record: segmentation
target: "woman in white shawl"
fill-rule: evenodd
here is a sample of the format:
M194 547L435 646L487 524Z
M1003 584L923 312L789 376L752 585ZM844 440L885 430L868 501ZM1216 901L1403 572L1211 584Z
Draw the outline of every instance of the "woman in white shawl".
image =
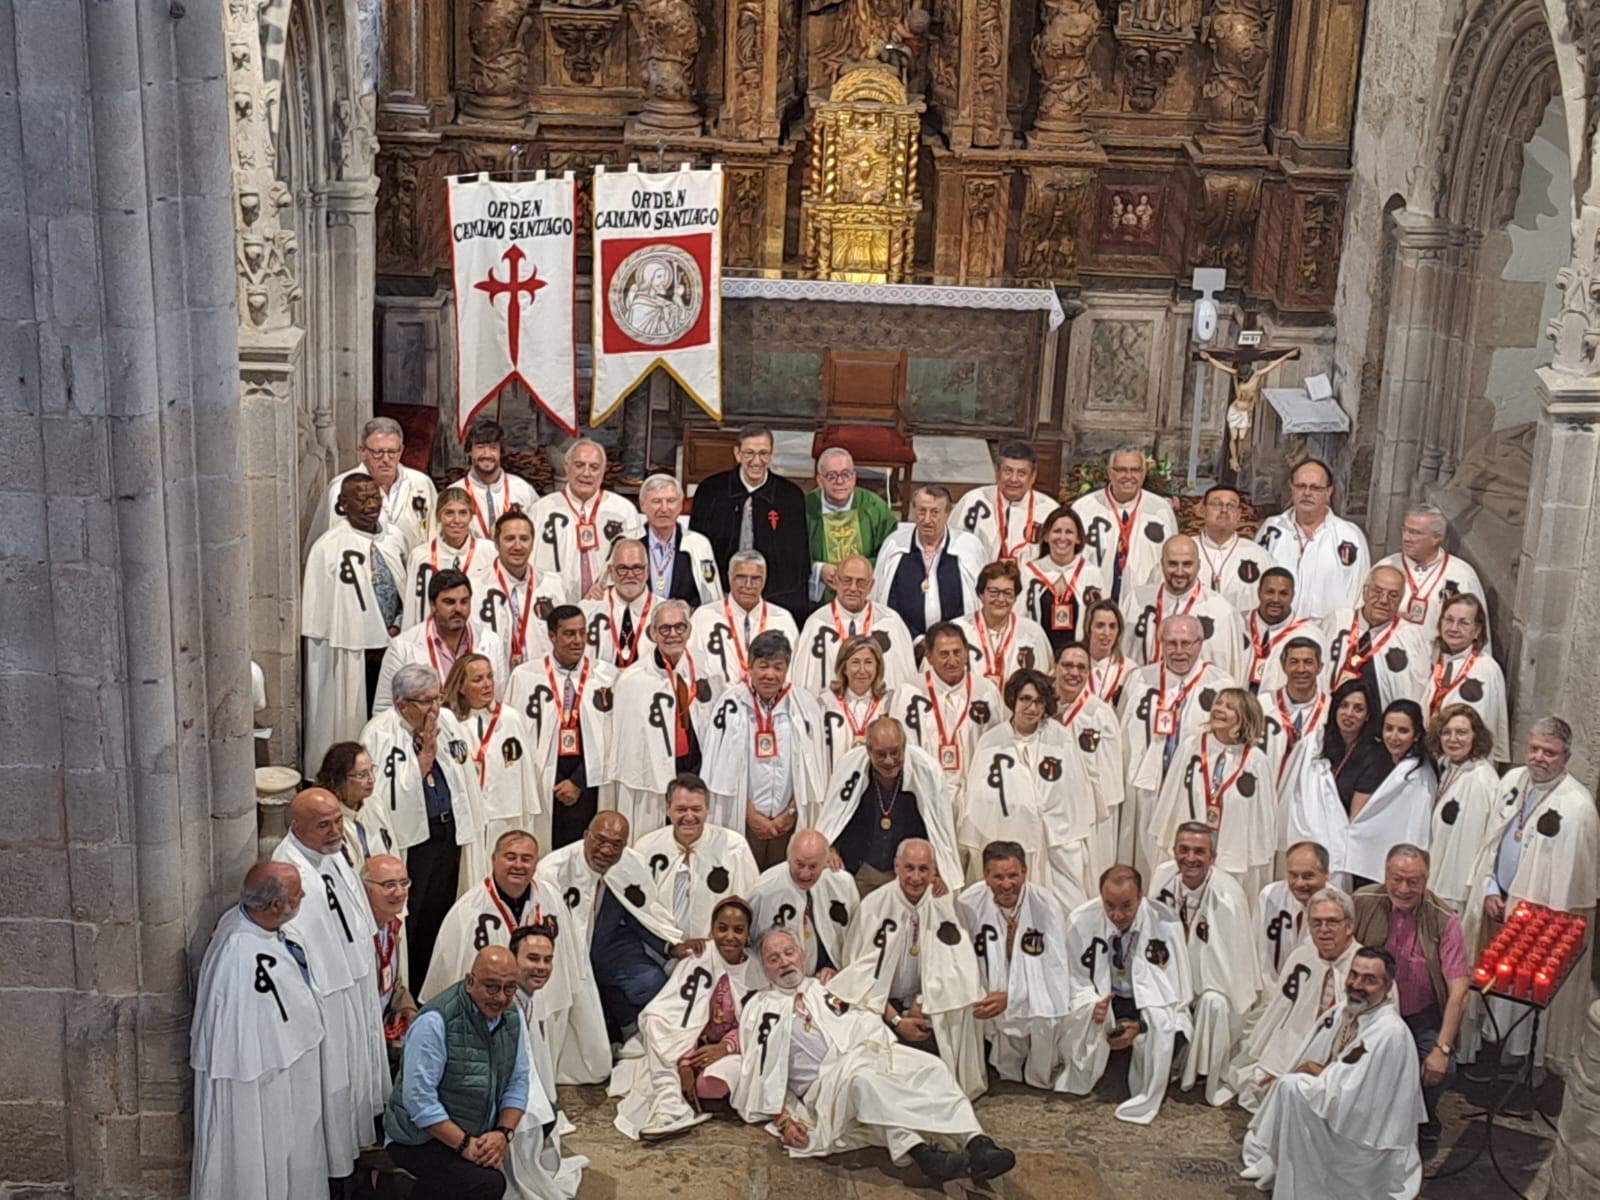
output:
M396 582L403 590L403 627L408 628L421 622L428 614L427 588L431 578L441 570L454 569L470 575L494 560L496 552L492 541L474 534L474 506L470 495L462 486L453 486L440 493L435 509L438 535L417 545L406 559L406 580Z
M534 776L537 740L522 713L512 706L495 701L494 668L490 659L479 653L462 654L453 664L443 685L442 703L457 719L467 736L468 756L467 769L475 775L480 791L483 832L479 852L486 864L500 835L510 830L532 832L541 847L550 848L550 816L543 813ZM476 880L487 873L487 866L482 873L462 877Z
M1124 621L1120 608L1114 600L1100 599L1089 606L1084 621L1087 631L1086 639L1091 661L1090 687L1094 694L1114 708L1118 705L1126 676L1139 665L1123 653Z
M1493 736L1477 711L1466 703L1446 705L1434 718L1428 734L1428 749L1443 772L1432 811L1429 889L1459 913L1472 889L1472 864L1499 806L1500 778L1492 762Z
M1088 607L1110 591L1102 569L1082 553L1086 540L1081 518L1069 505L1059 505L1042 522L1032 557L1020 562L1026 614L1043 628L1055 655L1080 637Z
M1431 671L1426 711L1430 720L1440 714L1446 705L1465 704L1475 710L1490 733L1492 745L1490 761L1509 762L1509 727L1505 680L1501 666L1487 650L1486 611L1481 598L1466 592L1445 602L1440 611L1436 641L1437 651Z
M831 777L838 764L852 748L865 743L866 731L872 721L887 713L886 665L882 649L870 636L855 636L841 642L835 655L833 676L828 686L819 693L823 732L822 741L827 775Z

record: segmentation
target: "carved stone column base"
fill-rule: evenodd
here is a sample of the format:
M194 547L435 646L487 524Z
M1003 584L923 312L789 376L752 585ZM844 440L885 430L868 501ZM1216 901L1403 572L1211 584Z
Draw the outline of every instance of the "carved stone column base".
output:
M478 96L463 92L460 97L460 116L476 121L520 124L527 115L526 99L521 96L514 97Z
M645 109L629 122L625 136L630 140L644 135L651 131L658 131L678 136L694 136L702 132L702 119L696 106L691 101L647 101Z
M1199 148L1206 153L1248 154L1266 157L1267 152L1264 142L1265 123L1253 123L1229 124L1208 122L1204 132L1196 138Z
M1041 121L1031 130L1024 135L1024 144L1028 150L1067 150L1096 147L1097 143L1086 125L1081 122L1052 124Z

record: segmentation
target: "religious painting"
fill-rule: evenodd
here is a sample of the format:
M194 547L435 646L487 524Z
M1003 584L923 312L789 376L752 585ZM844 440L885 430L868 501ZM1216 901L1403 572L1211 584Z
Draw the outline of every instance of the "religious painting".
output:
M1163 187L1157 183L1107 186L1101 188L1098 230L1098 239L1101 246L1126 251L1159 252Z

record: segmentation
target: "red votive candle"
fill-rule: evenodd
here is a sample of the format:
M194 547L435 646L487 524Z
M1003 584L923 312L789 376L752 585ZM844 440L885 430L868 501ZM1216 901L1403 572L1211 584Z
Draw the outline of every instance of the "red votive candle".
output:
M1475 968L1474 975L1474 986L1480 989L1490 986L1493 982L1495 977L1492 969L1484 965L1480 965Z
M1531 998L1535 1004L1548 1004L1553 991L1554 977L1550 971L1542 969L1533 973Z

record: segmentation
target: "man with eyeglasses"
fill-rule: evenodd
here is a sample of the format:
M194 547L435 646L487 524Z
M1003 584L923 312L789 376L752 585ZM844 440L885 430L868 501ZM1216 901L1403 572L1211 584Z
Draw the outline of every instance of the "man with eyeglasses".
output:
M977 576L989 560L978 537L949 527L953 501L950 492L940 484L922 484L912 492L910 522L902 523L880 547L875 570L874 601L894 610L917 639L938 623L953 621L975 608Z
M1160 549L1179 530L1171 502L1144 487L1148 470L1145 448L1129 444L1114 449L1107 458L1108 487L1079 496L1071 505L1084 525L1087 543L1085 552L1111 582L1111 598L1119 600L1128 589L1156 582Z
M734 553L727 566L728 594L719 601L696 608L692 618L689 644L696 657L729 683L743 682L750 670L750 644L761 634L770 631L782 633L792 648L799 640L797 619L770 594L770 564L760 550L741 550Z
M1199 580L1206 587L1220 594L1240 612L1252 607L1256 600L1256 588L1265 571L1274 565L1271 555L1259 545L1239 535L1238 530L1243 510L1241 492L1228 485L1215 485L1205 492L1201 506L1203 528L1196 541L1201 562Z
M409 967L413 978L424 978L439 927L457 897L462 847L474 844L480 836L477 774L470 764L468 736L451 711L441 709L441 683L432 666L424 663L402 666L393 677L394 708L371 719L359 738L377 770L377 787L364 807L373 822L390 831L396 852L406 861L414 884L408 914Z
M1385 707L1398 698L1426 704L1431 686L1432 651L1428 635L1419 627L1401 619L1398 613L1404 597L1404 577L1397 568L1382 565L1372 570L1362 590L1360 607L1342 607L1329 614L1323 622L1323 635L1329 648L1330 692L1351 679L1361 678Z
M425 472L403 465L401 461L404 445L403 431L398 422L386 417L376 417L366 423L358 449L359 465L334 477L311 523L307 536L308 547L323 533L338 524L342 516L336 506L344 478L356 472L366 473L378 483L381 497L381 521L399 531L407 553L428 538L437 500L436 486Z
M1169 539L1161 550L1160 577L1155 584L1124 590L1121 604L1126 633L1123 651L1137 664L1159 663L1161 656L1160 638L1164 622L1178 615L1192 615L1201 625L1203 636L1202 654L1229 675L1241 675L1241 634L1239 616L1232 602L1207 584L1197 540L1181 533Z
M680 773L698 774L701 766L701 744L710 723L713 700L724 684L715 666L689 650L690 610L686 601L671 599L655 603L638 659L618 676L614 689L613 729L630 735L608 737L603 783L605 806L625 815L635 838L665 826L666 789Z
M770 428L749 425L739 431L734 451L737 468L708 476L695 491L690 527L708 538L722 573L724 586L731 586L733 556L740 551L759 551L768 565L767 598L800 620L809 612L808 591L810 564L805 497L799 486L771 471L775 441Z
M597 597L581 601L580 606L588 622L587 643L592 656L621 670L633 664L642 650L649 649L644 634L656 599L648 587L648 562L644 542L631 538L623 538L612 544L608 574L610 579Z
M844 559L858 555L873 563L882 544L898 523L887 502L875 493L858 487L854 460L848 451L838 447L824 450L815 463L817 488L806 495L805 502L811 563L810 599L814 602L829 601L837 591L835 572Z
M872 601L873 565L864 555L850 555L836 563L833 578L834 599L815 610L800 632L792 675L795 686L817 695L834 680L839 649L850 637L870 637L878 646L884 658L884 683L890 690L917 677L912 647L913 637L901 618L889 606Z
M1429 503L1415 503L1407 509L1401 527L1401 550L1382 559L1377 565L1396 567L1404 572L1406 579L1406 597L1401 609L1402 619L1417 625L1430 635L1437 629L1443 608L1454 597L1465 594L1477 597L1488 614L1488 600L1479 576L1474 567L1462 557L1445 552L1444 545L1448 531L1447 518L1441 509ZM1489 630L1486 622L1484 630L1484 651L1490 650Z
M392 1057L419 1008L409 987L404 918L411 886L405 863L394 855L380 854L369 858L361 868L361 876L376 929L373 939L378 968L378 990L383 1012L384 1032Z
M1357 525L1331 512L1334 484L1331 469L1319 460L1307 459L1291 472L1291 508L1264 520L1257 539L1276 563L1296 573L1295 615L1323 619L1338 608L1355 605L1370 568L1370 556L1365 536Z

